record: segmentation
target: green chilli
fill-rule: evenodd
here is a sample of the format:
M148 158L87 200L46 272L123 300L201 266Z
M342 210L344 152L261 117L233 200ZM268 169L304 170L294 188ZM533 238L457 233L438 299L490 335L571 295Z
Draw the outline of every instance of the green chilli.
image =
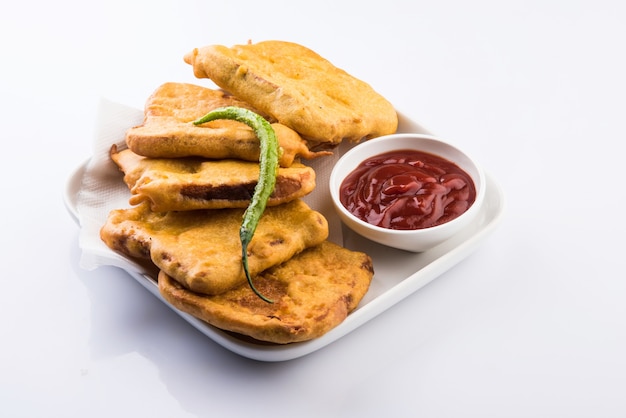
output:
M249 272L247 248L254 234L260 219L265 209L268 199L273 191L276 181L280 151L275 132L269 122L259 115L247 109L234 106L229 106L216 109L193 122L195 126L219 119L229 119L244 123L250 127L258 138L260 143L260 153L259 162L260 168L259 177L251 201L244 214L240 230L240 238L242 246L242 263L246 278L251 288L260 298L269 303L274 302L262 295L254 286Z

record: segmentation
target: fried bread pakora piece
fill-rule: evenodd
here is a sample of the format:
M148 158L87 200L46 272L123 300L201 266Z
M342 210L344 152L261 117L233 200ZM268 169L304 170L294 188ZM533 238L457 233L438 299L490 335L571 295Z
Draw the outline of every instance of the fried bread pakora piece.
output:
M249 204L259 177L259 163L239 160L209 160L191 157L172 159L142 157L128 149L118 151L114 145L110 154L112 159L124 173L124 180L132 194L129 203L134 206L146 200L150 203L152 211L161 212L174 210L179 211L205 209L246 208ZM289 167L279 167L275 187L268 201L267 206L275 206L303 197L315 189L316 172L311 168L299 163L294 163Z
M100 231L100 237L109 248L131 257L149 259L160 269L186 287L196 292L213 295L222 293L246 282L242 266L241 247L239 231L244 209L225 209L161 212L152 212L145 202L132 208L112 210ZM248 260L250 272L254 275L283 262L307 248L319 244L328 237L328 222L319 212L313 210L301 200L294 201L273 207L267 207L259 223L253 238L248 247Z
M221 329L245 335L261 341L282 344L309 340L321 336L345 320L348 314L354 310L368 290L373 276L372 260L368 255L346 249L328 241L319 244L304 251L282 264L261 273L254 278L256 288L276 302L269 304L258 298L247 285L243 285L217 296L206 296L187 290L165 273L160 271L158 278L159 290L163 297L176 308L203 320Z
M215 108L226 106L237 106L251 110L265 117L263 113L244 101L240 100L225 92L191 84L170 82L162 85L154 91L147 101L144 110L145 115L143 124L129 129L126 133L126 143L133 152L143 156L155 158L174 158L191 156L218 159L234 158L249 161L258 161L260 149L259 142L251 128L244 124L230 120L216 120L197 127L191 123ZM308 149L307 144L295 131L279 123L271 123L283 152L279 162L282 167L287 167L300 158L309 159L328 154L328 152L313 152Z
M299 44L281 41L265 41L260 43L232 46L212 45L194 49L184 56L184 60L193 67L194 75L199 78L207 78L239 99L244 100L280 123L293 129L309 142L309 149L332 148L343 140L357 141L397 132L398 117L394 107L368 84L352 76L311 50Z

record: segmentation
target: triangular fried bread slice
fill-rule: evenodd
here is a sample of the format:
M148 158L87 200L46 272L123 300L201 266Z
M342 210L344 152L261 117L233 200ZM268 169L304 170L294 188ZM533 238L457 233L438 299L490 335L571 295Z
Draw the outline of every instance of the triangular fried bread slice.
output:
M160 292L166 300L178 309L201 319L218 328L247 336L262 341L281 344L304 341L320 337L339 324L356 308L368 289L373 275L372 261L366 254L349 250L327 241L306 250L280 265L263 272L254 278L255 287L263 294L273 300L271 304L261 300L246 284L216 296L208 296L189 291L163 272L159 273L158 280Z
M296 43L280 41L266 41L258 43L232 46L210 45L195 49L185 55L184 60L192 66L196 78L210 78L215 84L285 125L293 129L309 142L309 148L316 149L335 146L343 140L355 141L397 132L398 119L395 108L368 84L342 70L310 49Z
M158 87L148 99L145 105L143 124L129 129L126 133L126 143L133 152L143 156L157 158L172 158L192 156L220 159L231 158L249 161L258 161L260 148L258 139L250 127L242 123L230 120L216 120L197 127L191 123L217 107L230 106L243 107L265 116L262 112L250 105L222 91L186 83L169 82ZM293 130L279 123L272 124L282 151L279 162L281 166L288 167L298 158L310 159L329 153L316 153L309 150L305 141Z
M128 149L118 151L114 145L111 150L111 158L124 173L124 180L132 194L129 203L135 205L145 201L149 202L153 211L161 212L205 209L246 208L249 204L259 177L259 163L239 160L210 160L192 157L171 159L142 157ZM279 167L276 178L276 185L266 205L275 206L306 196L315 188L315 170L300 163L294 163L289 167Z
M150 211L147 201L133 208L112 210L100 232L100 237L107 246L130 257L149 259L158 267L186 287L199 293L218 294L238 286L246 281L242 266L241 247L239 232L244 209L226 209L161 212ZM298 199L278 206L266 207L248 248L248 261L251 276L281 263L307 248L318 244L328 238L328 223L323 216Z

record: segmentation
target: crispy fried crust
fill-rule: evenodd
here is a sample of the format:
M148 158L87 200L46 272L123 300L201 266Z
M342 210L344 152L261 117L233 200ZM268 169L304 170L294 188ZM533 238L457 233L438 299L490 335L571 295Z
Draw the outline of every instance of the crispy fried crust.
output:
M309 148L333 146L345 139L354 141L394 133L398 123L397 113L391 104L368 84L352 76L309 49L295 43L280 41L266 41L254 44L237 45L230 48L220 45L214 45L197 48L186 54L184 60L192 66L196 77L209 79L238 98L251 104L280 123L293 129L309 141Z
M152 210L157 212L208 209L237 208L246 208L249 204L259 177L259 163L239 160L209 160L191 157L172 159L150 158L140 156L128 149L118 151L114 145L111 150L111 157L124 174L124 180L132 194L129 203L135 205L145 201L149 202ZM300 163L294 163L289 167L278 169L275 188L267 203L268 206L276 206L307 195L315 188L315 170Z
M158 267L186 287L196 292L208 294L219 294L246 282L241 263L241 247L239 232L244 209L224 209L153 213L146 202L133 208L112 210L100 232L101 239L112 249L132 257L149 259ZM249 269L253 275L285 261L307 248L318 244L328 237L328 225L326 219L319 213L311 209L300 199L277 206L266 208L248 248Z
M255 286L265 295L275 301L271 305L257 297L246 284L223 294L209 297L187 290L165 273L160 271L158 278L160 292L167 301L177 308L201 319L219 328L248 336L261 341L283 344L309 340L321 336L339 324L356 308L368 289L373 275L372 261L366 254L349 250L326 241L308 249L286 262L254 277Z
M160 86L147 100L144 111L145 115L143 124L126 131L126 143L133 152L143 156L155 158L173 158L193 156L217 159L234 158L249 161L259 161L259 142L251 128L241 123L230 120L216 120L200 126L195 126L191 122L203 116L210 111L222 106L234 106L243 107L265 116L261 111L242 101L224 92L190 84L169 82ZM328 154L327 152L313 152L308 149L307 144L295 131L279 123L272 124L282 151L279 163L286 168L299 158L309 159Z

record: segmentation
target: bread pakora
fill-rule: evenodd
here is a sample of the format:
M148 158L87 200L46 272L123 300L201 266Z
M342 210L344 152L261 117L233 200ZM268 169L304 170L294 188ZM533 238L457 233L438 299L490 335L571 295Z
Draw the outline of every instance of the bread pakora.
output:
M189 157L173 159L159 158L149 158L138 155L128 149L118 151L114 145L110 154L112 159L124 173L124 180L131 192L130 204L135 205L148 200L153 211L158 211L236 208L246 208L250 202L254 189L258 182L260 168L258 163L239 160L209 160ZM280 167L277 172L276 185L266 205L274 206L303 197L311 192L315 187L316 174L312 168L299 163L294 163L289 167Z
M339 324L355 309L368 290L373 276L372 260L368 255L341 247L327 241L304 251L282 264L262 272L254 278L255 286L265 295L275 301L271 305L258 298L246 284L216 296L208 296L189 291L163 272L158 273L159 290L163 297L176 308L201 319L219 328L248 336L258 340L280 344L304 341L319 337Z
M259 142L252 129L242 123L230 120L217 120L198 126L192 125L193 121L203 116L210 111L223 106L234 106L246 108L266 117L266 114L244 101L240 100L225 92L191 84L170 82L162 85L154 91L145 104L143 124L129 129L125 138L128 148L139 155L156 158L173 158L193 156L217 159L235 158L250 161L258 161L260 149ZM282 151L279 163L286 168L299 158L310 159L329 153L310 151L302 137L295 131L270 119Z
M331 148L345 139L355 141L388 134L395 133L398 125L398 117L394 107L368 84L352 76L311 50L299 44L281 41L265 41L254 44L236 45L230 48L222 45L212 45L196 48L184 56L184 61L193 66L195 77L211 79L215 84L297 132L308 141L311 149Z
M208 294L219 294L246 282L242 264L242 248L239 235L239 231L244 209L225 209L161 212L152 212L146 202L132 208L112 210L100 231L101 240L110 248L131 257L149 259L160 269L186 287L196 292ZM278 206L266 208L248 247L248 263L251 276L283 262L307 248L319 244L328 237L328 222L323 216L298 199Z

